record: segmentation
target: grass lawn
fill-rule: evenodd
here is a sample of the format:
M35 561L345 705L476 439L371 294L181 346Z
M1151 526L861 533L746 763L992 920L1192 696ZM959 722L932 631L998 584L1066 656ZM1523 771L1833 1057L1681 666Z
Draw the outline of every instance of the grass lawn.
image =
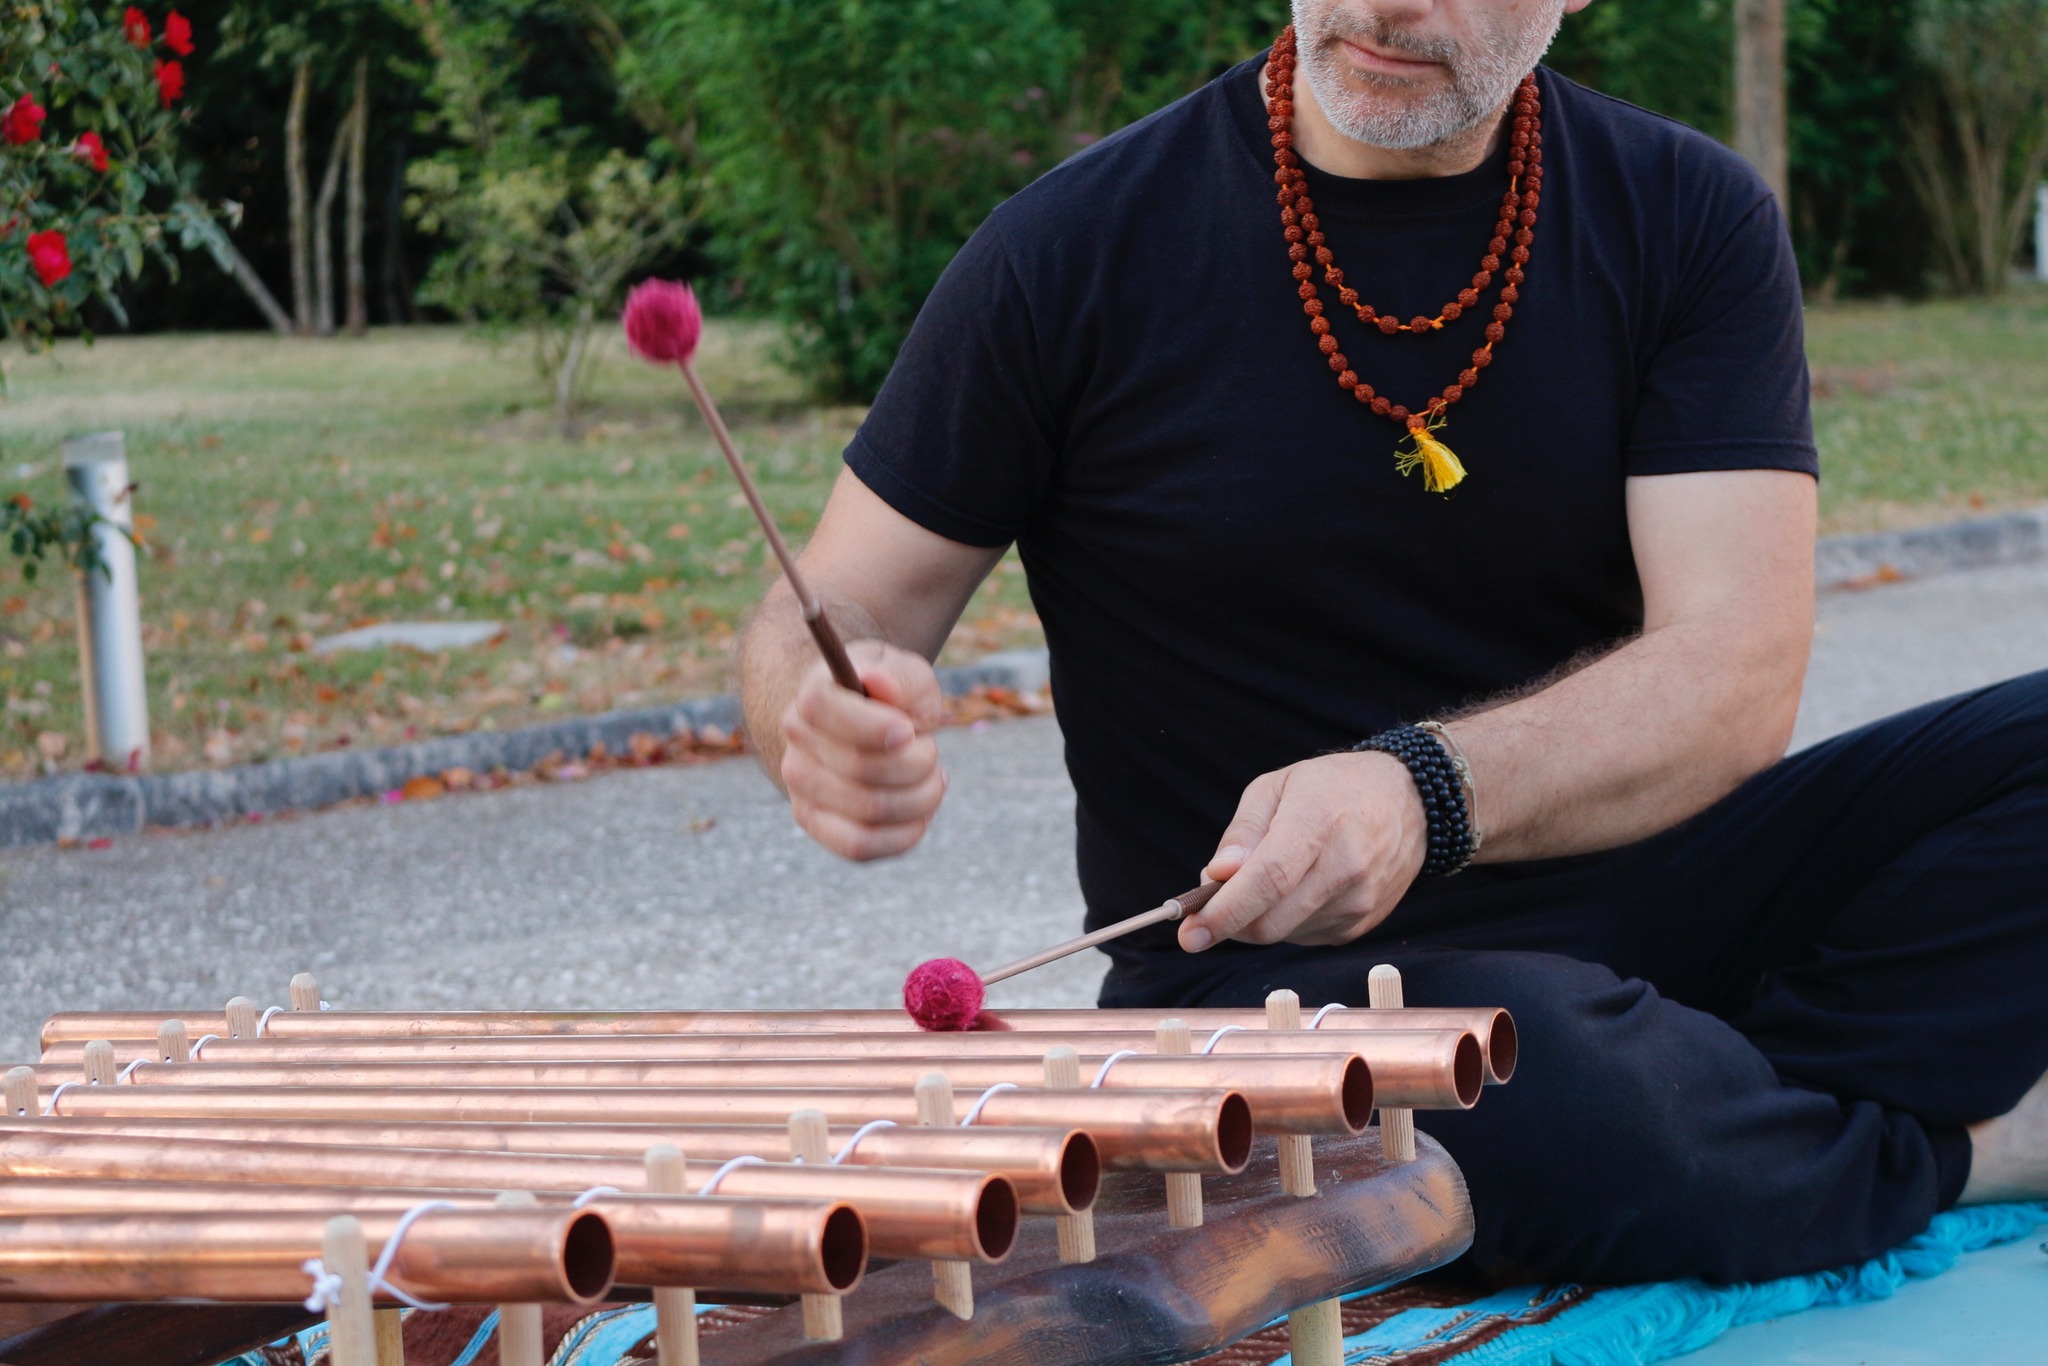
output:
M750 517L676 377L607 350L597 373L581 440L558 437L523 347L489 345L455 329L406 329L354 340L284 342L256 334L119 338L6 361L9 391L0 404L0 492L23 488L41 502L63 497L58 447L64 435L115 426L125 431L150 553L142 573L157 768L191 767L529 722L555 714L644 704L728 687L736 627L773 572ZM1824 532L1900 526L2048 499L2048 293L2030 292L1999 304L1844 305L1808 314L1824 469ZM713 324L699 361L785 529L799 542L814 521L859 411L805 406L795 383L770 360L774 335L759 325ZM77 768L83 743L70 586L62 571L31 587L0 568L0 778ZM429 656L398 650L313 656L312 639L370 620L424 618L501 620L508 629L494 646ZM1009 560L972 603L948 653L962 659L1039 639L1015 560Z

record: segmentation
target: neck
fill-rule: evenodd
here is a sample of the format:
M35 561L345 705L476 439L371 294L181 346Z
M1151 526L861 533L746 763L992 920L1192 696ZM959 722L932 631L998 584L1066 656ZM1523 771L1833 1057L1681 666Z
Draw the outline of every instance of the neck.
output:
M1340 131L1329 119L1316 100L1305 72L1297 65L1293 81L1293 130L1295 151L1310 166L1331 174L1356 179L1415 179L1458 175L1478 168L1499 146L1507 125L1508 102L1488 118L1450 139L1424 147L1405 150L1389 149L1360 141ZM1265 74L1262 70L1259 85L1264 100Z

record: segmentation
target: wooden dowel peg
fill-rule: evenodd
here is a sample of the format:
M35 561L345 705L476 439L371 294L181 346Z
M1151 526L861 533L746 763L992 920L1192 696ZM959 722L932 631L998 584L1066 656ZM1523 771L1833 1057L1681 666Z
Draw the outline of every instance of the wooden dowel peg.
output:
M1311 1142L1307 1135L1287 1134L1277 1139L1279 1172L1283 1191L1294 1196L1310 1196L1316 1193ZM1269 1030L1298 1031L1303 1026L1299 996L1291 990L1282 989L1271 992L1266 999L1266 1023Z
M226 1003L224 1014L230 1037L238 1039L252 1039L257 1037L260 1015L254 1002L246 996L235 996Z
M500 1366L544 1366L541 1305L535 1303L498 1305L498 1354ZM529 1191L511 1190L499 1193L494 1202L499 1208L525 1208L538 1206L537 1198Z
M656 1316L656 1345L658 1366L698 1366L699 1356L695 1290L682 1287L654 1287L651 1294ZM660 1143L650 1146L643 1155L648 1193L679 1195L690 1193L684 1155L675 1144Z
M112 1042L105 1040L91 1040L84 1045L83 1054L84 1078L90 1085L114 1085L118 1079L118 1066Z
M158 1058L164 1062L186 1063L190 1061L190 1042L186 1027L182 1019L166 1019L159 1027L156 1034Z
M1198 1228L1204 1223L1204 1213L1201 1174L1192 1172L1170 1172L1165 1175L1165 1192L1169 1226L1175 1228ZM1184 1020L1173 1018L1161 1022L1155 1029L1156 1053L1163 1055L1187 1055L1193 1053L1192 1030Z
M940 1306L962 1320L972 1320L974 1307L971 1266L968 1262L953 1260L933 1260L935 1297ZM935 1073L927 1075L916 1083L914 1090L921 1125L928 1127L952 1127L955 1123L955 1104L952 1086L944 1074Z
M403 1308L395 1307L373 1310L372 1321L377 1366L405 1366L405 1353L403 1331Z
M368 1261L365 1237L360 1221L349 1214L330 1219L323 1232L321 1260L329 1274L339 1278L340 1288L327 1307L330 1336L329 1359L332 1366L378 1366L377 1340L368 1285Z
M792 1112L788 1122L792 1155L806 1165L828 1165L831 1159L828 1121L824 1111L808 1108ZM800 1298L805 1337L810 1340L835 1341L843 1337L843 1315L840 1297L828 1294L804 1294Z
M1379 1112L1383 1154L1389 1161L1406 1162L1417 1158L1412 1109L1382 1107ZM1397 967L1386 964L1373 966L1368 975L1369 1005L1376 1009L1398 1009L1404 1006L1403 980Z
M1288 1337L1290 1357L1295 1366L1344 1366L1341 1301L1330 1299L1311 1304L1288 1314Z
M1056 1216L1055 1229L1059 1259L1064 1263L1085 1263L1094 1261L1096 1251L1093 1208L1071 1215ZM1046 1051L1043 1060L1044 1083L1048 1088L1079 1089L1081 1085L1078 1054L1072 1047L1061 1045Z
M17 1118L34 1118L42 1116L42 1109L35 1069L28 1066L17 1066L8 1070L0 1085L4 1085L5 1105L8 1115Z
M318 1012L321 1008L321 989L318 980L311 973L301 972L291 978L289 986L290 1010L297 1012Z

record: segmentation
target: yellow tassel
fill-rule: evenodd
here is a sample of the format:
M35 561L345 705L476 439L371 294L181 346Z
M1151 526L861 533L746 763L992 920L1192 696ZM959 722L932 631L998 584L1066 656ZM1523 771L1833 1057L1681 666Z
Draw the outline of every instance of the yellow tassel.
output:
M1418 427L1409 429L1408 435L1414 444L1414 449L1397 453L1397 471L1404 476L1420 466L1423 472L1425 490L1434 493L1447 493L1466 478L1466 471L1457 457L1449 448L1435 438L1427 428Z

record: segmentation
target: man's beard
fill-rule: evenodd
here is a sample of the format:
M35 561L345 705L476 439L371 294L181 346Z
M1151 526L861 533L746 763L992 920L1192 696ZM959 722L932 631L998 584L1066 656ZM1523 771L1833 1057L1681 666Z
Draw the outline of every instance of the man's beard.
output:
M1345 7L1342 0L1292 0L1299 65L1321 110L1337 130L1354 140L1390 150L1414 150L1442 143L1482 123L1503 109L1522 78L1532 70L1555 36L1563 14L1562 2L1545 8L1523 27L1494 29L1477 35L1466 45L1449 38L1416 34L1369 9L1361 13ZM1442 63L1450 72L1451 84L1422 87L1401 78L1357 69L1344 57L1338 38L1367 42L1376 48L1406 58Z

